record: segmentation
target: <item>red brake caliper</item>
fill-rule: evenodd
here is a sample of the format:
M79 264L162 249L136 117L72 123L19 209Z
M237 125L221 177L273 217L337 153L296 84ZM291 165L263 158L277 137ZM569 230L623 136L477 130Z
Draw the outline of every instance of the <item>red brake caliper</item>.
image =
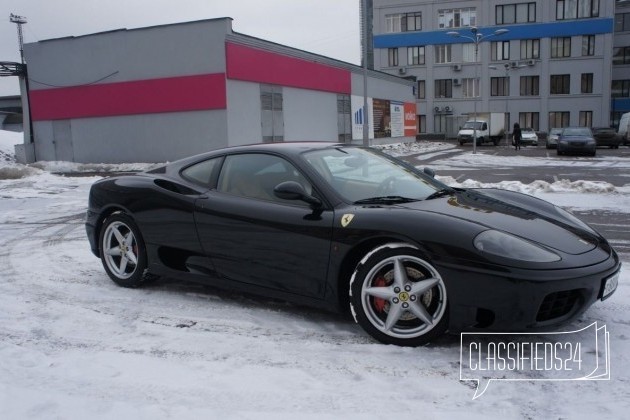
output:
M385 299L373 297L374 306L377 312L383 312L386 304L387 302ZM384 287L387 285L387 281L382 277L378 277L374 282L373 287Z

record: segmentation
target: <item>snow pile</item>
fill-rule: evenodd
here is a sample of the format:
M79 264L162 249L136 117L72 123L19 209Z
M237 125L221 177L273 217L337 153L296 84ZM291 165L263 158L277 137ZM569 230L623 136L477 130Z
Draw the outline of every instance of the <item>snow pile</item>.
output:
M9 164L0 166L0 180L8 180L19 179L31 176L36 175L42 172L40 169L34 168L22 165L16 164Z
M571 181L564 179L551 183L541 180L537 180L529 184L525 184L519 181L502 181L498 183L484 183L469 179L459 182L450 176L436 176L436 179L452 187L469 188L496 188L519 192L532 195L541 192L546 193L553 192L564 193L568 192L577 193L583 193L602 194L619 192L614 185L601 181L587 181L581 180L575 181Z
M80 163L61 161L39 161L28 165L48 172L61 173L101 173L124 172L136 172L149 170L164 164L148 163L125 163L117 164L95 163Z
M15 158L14 147L15 145L23 142L23 133L0 130L0 168L9 164L15 163Z
M451 149L455 148L455 145L442 142L418 141L419 142L396 143L392 144L378 145L371 146L393 156L406 156L415 154L426 153Z
M458 169L473 170L487 167L508 169L516 167L566 167L613 168L626 168L630 169L630 159L624 157L610 156L594 158L592 157L571 157L571 159L567 159L563 157L559 157L553 152L549 152L547 157L532 157L516 155L512 156L499 156L495 154L496 152L483 151L475 154L471 152L458 154L447 158L431 162L431 167L435 170L451 170ZM418 156L418 160L424 160L424 156Z

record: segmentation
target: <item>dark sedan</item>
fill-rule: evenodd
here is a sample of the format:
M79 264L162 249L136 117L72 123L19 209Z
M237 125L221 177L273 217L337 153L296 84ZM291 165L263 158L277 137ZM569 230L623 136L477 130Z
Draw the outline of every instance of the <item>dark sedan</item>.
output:
M571 153L580 154L587 154L592 156L596 156L596 149L597 145L590 128L586 127L564 127L560 135L559 134L557 149L557 154L560 155Z
M568 212L540 199L507 190L450 188L430 175L373 149L328 143L280 143L223 149L177 161L145 173L113 177L95 182L90 191L86 228L91 248L112 280L123 287L140 287L149 274L196 281L339 311L349 309L357 322L375 339L385 343L409 346L421 345L444 333L466 330L523 331L553 328L578 316L598 300L604 300L615 291L621 266L617 254L602 236Z
M598 147L602 147L619 148L622 140L614 128L606 127L596 127L592 129L592 133Z

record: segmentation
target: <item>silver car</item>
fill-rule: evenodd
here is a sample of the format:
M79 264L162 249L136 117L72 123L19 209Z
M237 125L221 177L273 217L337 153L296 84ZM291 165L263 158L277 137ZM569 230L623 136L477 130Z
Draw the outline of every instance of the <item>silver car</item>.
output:
M557 148L558 140L559 136L562 132L562 128L552 128L549 133L547 139L546 144L546 148L548 149Z

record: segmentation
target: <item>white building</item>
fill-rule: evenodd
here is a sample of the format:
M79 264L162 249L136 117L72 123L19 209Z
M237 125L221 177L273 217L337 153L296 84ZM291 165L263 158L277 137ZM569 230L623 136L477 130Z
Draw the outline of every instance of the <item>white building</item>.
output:
M509 126L516 122L539 131L571 125L592 126L608 126L611 122L611 85L613 78L613 41L616 28L630 32L630 19L615 23L615 0L537 0L533 1L495 0L450 0L446 1L424 0L367 0L372 3L374 58L374 68L396 75L416 76L419 133L441 133L452 137L463 119L474 112L504 112ZM630 42L625 41L622 58L615 52L615 70L620 60L630 65ZM614 80L624 79L623 88L627 98L628 66L620 66ZM472 27L477 28L479 36L477 56L474 43L465 37L474 38ZM628 103L617 101L618 107L627 107ZM457 32L460 38L448 33Z
M33 126L34 142L26 132L25 143L16 149L21 161L56 160L83 162L163 162L226 146L275 141L362 141L363 93L363 69L358 66L233 32L230 18L216 19L47 40L24 45L30 84L29 95ZM413 82L381 72L369 71L367 77L370 137L376 141L415 140L416 113Z

